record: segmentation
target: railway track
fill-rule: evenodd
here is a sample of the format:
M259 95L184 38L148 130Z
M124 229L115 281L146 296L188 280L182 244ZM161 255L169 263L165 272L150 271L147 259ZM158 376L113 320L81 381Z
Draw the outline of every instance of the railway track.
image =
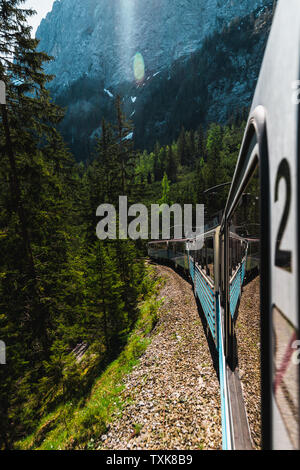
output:
M160 297L165 299L159 313L159 321L153 333L151 343L139 364L125 380L125 389L122 395L125 405L122 415L115 415L108 433L102 437L101 449L179 450L222 449L221 412L218 376L207 340L206 332L202 324L191 284L171 268L163 265L156 265L155 268L159 276L167 280L160 293Z

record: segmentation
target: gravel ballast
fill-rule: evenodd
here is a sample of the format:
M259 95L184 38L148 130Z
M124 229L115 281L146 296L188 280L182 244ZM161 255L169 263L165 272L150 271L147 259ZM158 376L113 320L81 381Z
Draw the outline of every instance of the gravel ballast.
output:
M198 311L191 284L170 268L163 266L155 266L157 274L167 280L158 296L164 300L159 312L159 321L152 334L151 343L137 365L124 381L125 388L122 392L122 399L125 403L124 409L115 413L107 434L102 437L99 449L127 450L131 449L152 450L179 450L222 449L222 439L219 383Z

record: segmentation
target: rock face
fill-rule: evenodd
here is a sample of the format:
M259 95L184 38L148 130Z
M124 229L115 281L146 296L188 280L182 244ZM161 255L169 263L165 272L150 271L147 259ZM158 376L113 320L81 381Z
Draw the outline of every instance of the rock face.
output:
M52 10L42 22L37 32L37 37L41 39L40 48L54 57L55 61L47 67L46 71L57 76L53 85L59 92L81 77L85 76L102 78L106 87L114 86L125 81L134 80L133 59L136 53L140 52L144 58L146 73L155 73L170 65L176 60L200 48L205 37L220 29L235 18L244 16L267 3L267 0L79 0L56 0Z
M52 94L57 103L67 108L67 113L60 130L78 160L85 160L92 157L95 136L99 135L101 119L113 121L115 115L114 104L117 93L121 96L124 111L134 124L134 140L137 148L152 150L157 140L162 144L168 144L178 137L182 126L188 129L196 129L199 125L206 126L212 121L224 123L242 111L246 114L251 102L272 20L275 0L56 0L52 10L42 22L37 32L40 43L39 48L56 59L45 67L47 72L56 76L50 86Z

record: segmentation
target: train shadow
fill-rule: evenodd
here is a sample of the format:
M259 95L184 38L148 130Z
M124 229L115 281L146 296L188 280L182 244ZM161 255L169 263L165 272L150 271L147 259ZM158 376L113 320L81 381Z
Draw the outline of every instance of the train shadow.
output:
M204 313L200 302L197 296L195 296L198 311L199 317L201 321L204 333L206 337L207 342L213 363L213 366L215 370L218 379L219 381L219 355L216 347L215 342L210 331L210 329ZM190 284L193 286L191 279L189 279Z
M251 282L258 276L260 275L260 272L259 267L256 267L251 270L248 271L245 278L244 282L243 287L247 285Z

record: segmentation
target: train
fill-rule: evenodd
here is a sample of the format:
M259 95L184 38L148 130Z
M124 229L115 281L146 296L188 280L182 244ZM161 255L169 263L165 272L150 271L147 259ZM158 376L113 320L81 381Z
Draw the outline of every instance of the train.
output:
M261 409L261 448L271 450L300 450L299 409L299 365L300 361L299 344L299 217L300 197L299 193L300 131L300 9L299 0L278 0L276 9L239 155L226 204L221 217L203 234L203 247L195 251L190 249L192 239L151 241L148 245L149 257L158 262L167 262L190 278L211 338L218 353L222 420L223 450L254 449L237 364L236 326L245 287L252 279L258 279L259 316L260 328Z

